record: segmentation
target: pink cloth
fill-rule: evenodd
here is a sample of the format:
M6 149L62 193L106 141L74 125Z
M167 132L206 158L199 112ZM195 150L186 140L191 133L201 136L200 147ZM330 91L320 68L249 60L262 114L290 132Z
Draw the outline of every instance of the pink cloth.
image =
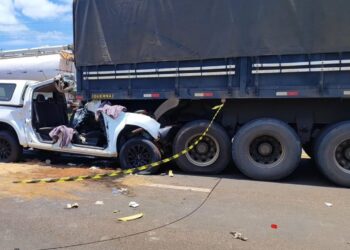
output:
M126 112L127 109L124 106L116 105L113 106L106 104L101 108L98 108L96 112L96 120L97 120L100 114L103 113L109 116L114 119L118 118L119 114L123 112Z
M63 125L62 125L53 129L49 134L49 135L54 141L54 143L58 141L59 138L62 138L60 145L61 148L66 147L71 143L74 134L74 130Z

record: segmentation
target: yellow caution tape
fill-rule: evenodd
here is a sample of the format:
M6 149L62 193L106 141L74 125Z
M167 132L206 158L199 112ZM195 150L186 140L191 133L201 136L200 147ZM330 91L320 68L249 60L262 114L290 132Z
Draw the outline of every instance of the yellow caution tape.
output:
M176 154L172 156L154 163L147 164L136 168L132 168L123 170L117 170L110 173L100 174L87 175L83 176L75 176L56 178L33 179L29 180L25 180L13 181L13 183L20 184L48 183L58 183L76 181L81 181L89 179L95 180L99 180L103 178L110 177L117 177L119 176L133 174L141 171L145 171L150 169L161 165L177 159L191 151L200 141L202 141L209 131L213 123L224 106L224 104L222 104L211 108L216 111L213 117L208 126L198 139L192 144L187 148Z

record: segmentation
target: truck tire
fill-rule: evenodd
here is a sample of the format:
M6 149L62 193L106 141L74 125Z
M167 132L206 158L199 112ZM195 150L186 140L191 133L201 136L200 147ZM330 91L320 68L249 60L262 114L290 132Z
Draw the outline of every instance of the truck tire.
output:
M161 154L158 148L151 141L144 138L134 138L127 141L122 147L120 151L119 157L120 165L122 169L126 169L139 167L144 165L159 161L161 160ZM154 167L146 171L140 172L143 174L152 174L156 173L159 169L159 167Z
M316 163L322 173L330 180L338 185L346 187L350 187L350 122L342 122L329 127L322 132L318 137L315 143L315 151L314 151Z
M215 174L224 170L230 161L230 149L231 143L229 137L224 129L219 125L214 123L207 134L199 144L195 146L196 147L176 160L176 162L180 169L186 172L201 174ZM209 121L203 120L199 120L188 123L182 127L175 137L173 148L175 154L180 152L192 145L201 135L205 130L209 124Z
M289 176L297 167L300 161L302 149L300 139L294 130L287 124L278 120L265 118L252 121L243 126L234 137L232 147L232 155L234 163L243 174L253 179L267 181L275 181Z
M22 154L22 148L18 141L18 140L14 134L13 136L13 133L6 131L0 131L0 162L8 163L11 162L15 162L19 160Z

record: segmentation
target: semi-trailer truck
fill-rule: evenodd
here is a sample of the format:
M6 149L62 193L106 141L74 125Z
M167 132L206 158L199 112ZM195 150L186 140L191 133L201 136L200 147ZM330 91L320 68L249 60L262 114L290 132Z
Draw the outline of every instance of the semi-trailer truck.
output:
M244 174L253 179L271 181L282 179L290 175L299 165L302 148L311 156L323 174L336 184L350 187L350 2L346 0L214 0L75 0L73 5L74 19L74 46L78 91L85 100L106 100L126 106L131 111L142 109L147 110L164 127L168 126L172 128L168 136L169 154L179 152L193 143L207 126L212 115L211 107L220 103L225 103L224 109L204 139L190 152L176 160L177 165L186 172L212 174L221 172L232 163Z

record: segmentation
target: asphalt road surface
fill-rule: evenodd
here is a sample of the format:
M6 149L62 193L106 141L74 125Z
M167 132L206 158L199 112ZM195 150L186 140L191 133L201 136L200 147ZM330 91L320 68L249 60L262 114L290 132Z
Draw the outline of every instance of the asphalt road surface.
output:
M261 182L248 180L232 167L221 176L199 176L185 175L173 167L175 176L129 176L124 178L70 183L42 184L11 184L15 178L28 178L78 173L83 174L90 171L108 171L108 169L87 169L94 164L93 159L69 158L60 158L50 165L33 160L15 165L0 164L0 249L131 249L258 249L350 249L350 189L336 187L319 174L310 160L304 160L296 172L288 179L277 183ZM143 212L143 218L127 222L119 222L117 218ZM248 240L235 239L229 232L241 232ZM79 202L79 207L75 209L65 209L67 203ZM113 188L128 188L126 193L113 193ZM128 206L130 201L135 201L141 205L135 209ZM78 164L83 161L84 166L67 166L67 162ZM95 201L103 201L103 205L96 205ZM110 164L102 161L101 166ZM328 207L325 202L332 203Z

